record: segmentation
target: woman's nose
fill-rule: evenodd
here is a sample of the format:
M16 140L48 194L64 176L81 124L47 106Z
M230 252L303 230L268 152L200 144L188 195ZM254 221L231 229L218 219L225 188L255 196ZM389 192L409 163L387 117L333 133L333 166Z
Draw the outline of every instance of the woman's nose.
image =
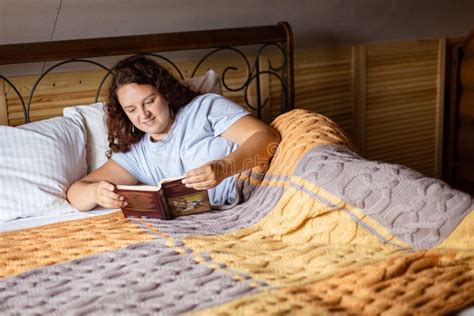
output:
M143 118L147 118L150 114L150 112L145 108L141 108L138 114L139 114L139 117L143 119Z

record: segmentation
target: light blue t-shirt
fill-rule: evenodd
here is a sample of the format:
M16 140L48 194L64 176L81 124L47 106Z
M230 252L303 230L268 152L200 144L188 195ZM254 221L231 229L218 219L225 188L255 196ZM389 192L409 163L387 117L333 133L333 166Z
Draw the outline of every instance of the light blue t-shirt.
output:
M220 136L225 131L238 120L249 113L237 104L217 94L205 94L196 97L187 105L179 110L168 134L158 142L151 142L149 134L144 135L141 141L131 146L130 151L123 153L114 153L112 159L131 174L140 182L151 185L156 185L164 178L180 176L187 171L198 167L212 160L220 159L237 149L238 145ZM231 204L236 200L235 176L227 178L214 188L209 190L209 197L212 205L220 205Z

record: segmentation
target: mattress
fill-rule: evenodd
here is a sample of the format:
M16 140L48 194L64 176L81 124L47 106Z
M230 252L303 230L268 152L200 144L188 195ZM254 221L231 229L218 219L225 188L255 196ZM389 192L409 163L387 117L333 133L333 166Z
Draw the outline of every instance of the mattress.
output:
M232 208L182 217L170 221L126 218L118 211L2 233L0 241L0 275L0 314L86 314L90 315L123 314L261 315L290 314L304 315L313 314L413 315L469 313L474 300L474 202L470 195L453 189L439 180L426 177L404 166L366 160L359 155L341 130L327 118L304 110L294 110L279 117L272 125L282 134L282 141L270 165L249 170L239 175L237 183L241 203Z

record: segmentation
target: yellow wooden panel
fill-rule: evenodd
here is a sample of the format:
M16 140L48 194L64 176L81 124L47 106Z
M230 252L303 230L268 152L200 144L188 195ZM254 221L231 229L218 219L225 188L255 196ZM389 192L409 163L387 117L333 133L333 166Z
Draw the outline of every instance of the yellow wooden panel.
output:
M0 125L8 125L8 118L7 107L5 91L5 85L4 80L0 80Z
M66 94L79 91L96 91L99 85L100 81L107 73L105 70L99 69L101 70L78 71L72 72L53 72L46 75L40 82L35 91L35 95L37 96L53 94ZM26 98L29 96L32 87L38 79L37 75L16 77L10 79L19 91L22 96ZM11 87L7 87L6 92L8 98L16 98L16 95ZM105 84L103 88L105 90L106 86ZM71 74L75 74L72 77Z
M108 73L104 70L100 70L48 73L39 83L31 100L30 109L30 120L34 121L63 114L62 109L68 106L93 103L95 100L95 95L102 79ZM23 110L20 99L9 85L6 89L6 93L8 112L8 124L13 126L23 124ZM14 77L10 79L17 89L18 89L26 105L29 100L32 88L40 76L30 76ZM101 90L101 98L98 100L103 100L106 93L106 82Z

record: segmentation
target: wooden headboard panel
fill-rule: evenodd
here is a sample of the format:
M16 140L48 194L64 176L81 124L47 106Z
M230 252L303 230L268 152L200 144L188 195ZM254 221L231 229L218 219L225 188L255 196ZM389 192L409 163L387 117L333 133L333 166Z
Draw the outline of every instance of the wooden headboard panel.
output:
M221 75L224 95L253 111L257 117L270 121L276 114L285 112L292 108L294 103L294 65L293 38L290 25L284 21L276 25L227 29L102 38L4 45L0 45L0 124L13 126L54 116L61 115L63 107L67 106L92 103L106 98L106 84L111 66L101 62L105 57L117 60L132 54L148 54L171 70L177 77L190 78L205 72L209 68L216 69ZM30 75L14 76L2 74L2 65L23 64L27 66L36 62L49 63L42 71ZM189 57L180 57L174 62L169 55L177 54L183 55L182 51L189 52ZM72 64L86 66L86 69L63 70Z

